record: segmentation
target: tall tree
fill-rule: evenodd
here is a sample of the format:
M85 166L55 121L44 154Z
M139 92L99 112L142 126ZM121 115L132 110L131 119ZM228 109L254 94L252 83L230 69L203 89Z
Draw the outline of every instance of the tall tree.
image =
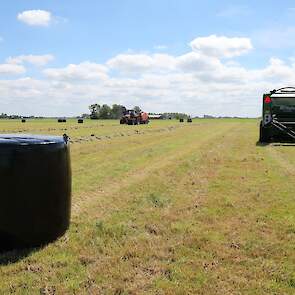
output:
M117 119L121 118L121 117L123 114L123 107L122 105L114 104L113 105L111 111L111 118L113 119Z
M102 105L99 111L99 119L109 119L111 116L111 109L107 104L103 104L105 105Z
M89 109L91 113L90 116L91 119L98 119L99 115L100 109L101 108L99 104L93 104L89 106Z

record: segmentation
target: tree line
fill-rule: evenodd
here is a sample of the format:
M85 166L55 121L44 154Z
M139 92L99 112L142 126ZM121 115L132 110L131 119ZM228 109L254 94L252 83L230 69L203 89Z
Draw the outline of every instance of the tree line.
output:
M0 119L14 119L29 118L27 119L32 118L43 118L41 117L29 116L13 115L9 115L5 113L1 113L0 115Z
M122 105L116 104L112 104L114 105L110 106L106 104L101 105L97 104L93 104L89 106L90 114L90 118L93 119L120 119L124 113L126 109L126 107ZM142 111L141 110L140 107L136 106L133 109L138 112Z
M81 115L86 118L87 117L93 119L120 119L126 110L126 107L122 105L116 104L112 104L114 105L110 106L106 104L101 105L99 104L93 104L89 106L90 114L90 115L85 114ZM189 117L189 115L182 113L175 112L171 113L165 112L167 113L150 113L150 115L161 115L161 118L166 119L177 119L177 120L181 118L185 119ZM141 112L141 108L139 106L135 106L133 109L137 112Z
M180 113L174 112L172 113L163 113L162 115L164 119L178 119L176 120L182 119L186 119L190 116L184 113Z

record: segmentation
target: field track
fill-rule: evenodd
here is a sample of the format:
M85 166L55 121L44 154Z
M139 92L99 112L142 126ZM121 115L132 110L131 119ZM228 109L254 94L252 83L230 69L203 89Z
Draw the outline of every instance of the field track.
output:
M87 121L82 125L73 120L60 124L50 120L29 121L23 124L17 121L0 121L0 133L22 132L60 135L67 133L71 139L73 182L72 224L68 233L58 241L40 249L0 254L0 294L223 294L295 294L295 197L294 192L295 170L295 146L273 144L263 147L256 143L258 136L258 120L226 119L207 120L199 119L190 124L173 121L154 121L147 125L135 126L119 125L117 121Z

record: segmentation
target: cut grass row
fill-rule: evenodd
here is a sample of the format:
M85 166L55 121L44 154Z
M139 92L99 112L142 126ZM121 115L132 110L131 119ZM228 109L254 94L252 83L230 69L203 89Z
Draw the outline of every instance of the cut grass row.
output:
M103 142L86 142L72 147L73 170L74 174L73 223L68 234L57 242L35 252L13 264L2 263L0 267L0 292L14 291L20 294L32 294L41 292L68 294L139 294L143 293L156 294L294 294L294 240L295 236L293 194L293 170L286 171L284 164L293 153L292 147L260 147L255 145L257 137L257 121L210 120L159 132L148 132ZM157 122L151 129L164 129L167 123ZM13 257L11 253L0 258L3 263Z

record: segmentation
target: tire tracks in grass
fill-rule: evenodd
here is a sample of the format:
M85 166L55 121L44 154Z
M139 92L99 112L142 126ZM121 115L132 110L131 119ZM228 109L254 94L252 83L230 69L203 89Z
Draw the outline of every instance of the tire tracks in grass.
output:
M272 145L265 147L267 151L270 156L278 165L282 171L286 174L293 176L295 176L295 168L293 164L289 161L283 153L276 149L276 147ZM285 147L288 148L290 147Z
M88 142L81 145L74 146L72 151L73 185L74 191L77 189L84 191L90 192L90 190L85 190L85 184L92 187L91 191L95 191L99 186L93 183L95 179L99 180L102 185L107 178L115 179L120 172L123 178L131 168L129 166L141 164L134 163L142 158L146 160L145 158L150 157L150 159L156 158L157 154L163 153L163 149L169 151L171 143L173 143L174 136L179 135L177 129L163 133L164 132L153 134L140 134L136 136L126 137L120 137L111 141L109 140L105 140L98 142ZM195 129L193 128L187 130L187 133ZM79 195L75 192L74 199L75 201L75 195ZM179 130L180 134L183 130ZM110 178L110 173L112 174Z
M106 279L118 274L109 269L109 265L113 264L117 265L117 269L121 270L125 268L129 270L129 275L126 273L120 276L121 280L117 281L117 287L123 292L137 293L146 291L152 287L154 281L158 278L167 279L167 276L172 275L171 268L168 263L173 257L172 253L182 245L183 241L190 243L187 231L182 232L177 230L177 226L184 226L184 229L191 222L195 222L199 208L206 204L207 200L203 198L205 193L206 196L207 181L212 182L216 176L217 170L222 164L219 160L223 149L228 147L226 138L233 135L227 135L223 137L227 129L224 129L210 137L193 143L189 149L179 153L177 157L169 158L165 159L160 174L155 177L164 184L168 184L170 179L174 182L175 186L173 190L180 194L182 191L183 195L181 200L176 200L177 204L172 204L166 209L159 211L160 217L156 218L148 207L143 209L141 206L137 206L135 200L140 201L143 196L145 188L153 189L157 190L154 178L150 179L146 177L140 178L135 177L134 180L139 183L143 191L138 190L139 196L136 192L120 203L118 207L120 216L124 216L124 212L133 216L135 221L134 227L137 228L144 224L150 224L147 228L147 242L142 241L142 234L139 239L136 231L125 239L123 244L119 239L107 258L100 257L95 265L91 266L89 271L94 277L96 272L104 272L107 268L111 273L105 273ZM93 212L89 214L103 219L106 224L111 224L112 215L116 216L118 211L112 210L103 216L98 216ZM201 179L206 179L206 182L200 183L198 188L194 187L191 191L187 189L188 184L193 178L197 183ZM179 172L170 174L168 170L176 168L175 166L184 165L184 169ZM144 262L140 265L136 265L134 261L139 259L138 255L143 255L140 260ZM192 292L191 287L184 287L185 283L180 287L184 290ZM193 161L194 167L186 166L187 161ZM171 235L171 228L175 227L175 235ZM115 283L111 281L109 285L112 289ZM125 186L126 188L133 185L133 181ZM142 249L138 253L134 253L135 249ZM119 191L113 191L114 195L119 194ZM131 257L128 259L120 259L120 257ZM234 126L231 130L235 130L239 126ZM162 259L167 260L167 264L163 262ZM192 174L195 172L199 173L196 175ZM172 287L168 293L173 291ZM160 234L156 231L163 231ZM200 196L200 188L202 191ZM156 169L159 167L152 167Z
M87 192L83 193L80 197L76 197L76 201L73 205L73 216L77 216L83 211L85 212L93 204L97 206L95 203L104 198L105 197L106 199L109 195L114 194L122 190L126 187L133 185L143 180L148 177L154 172L160 169L164 169L170 162L175 161L196 150L196 145L200 147L209 141L214 144L216 138L221 137L228 131L233 128L232 124L228 124L214 133L206 134L208 135L201 138L194 137L190 138L192 145L188 146L190 143L184 143L187 145L184 150L182 145L176 148L165 154L166 155L161 154L149 161L149 165L147 168L145 162L144 165L146 167L141 166L137 167L131 171L125 174L123 178L114 182L112 178L109 183L108 181L103 183L104 188L103 191L90 192L88 196ZM153 143L153 145L157 145L157 143ZM173 137L173 134L170 135Z
M172 238L154 234L152 228L147 228L148 239L144 243L140 242L141 236L136 232L128 238L127 243L131 252L144 244L142 256L132 258L120 242L120 238L115 237L114 241L118 248L109 248L110 256L100 252L96 246L91 246L92 238L89 234L96 226L96 220L117 225L117 221L112 219L120 214L132 209L136 218L135 223L149 222L153 219L146 220L140 208L134 207L134 199L139 199L144 195L128 194L135 186L137 192L146 188L156 190L157 183L153 183L154 178L163 179L163 184L171 180L179 193L187 187L186 173L190 173L191 168L199 173L194 177L215 179L218 167L222 164L212 158L216 152L220 153L228 147L228 133L236 132L241 124L223 124L216 123L208 127L198 136L199 128L193 128L183 129L169 133L172 139L178 140L179 133L196 132L171 150L163 150L150 159L150 164L147 168L145 163L136 165L129 170L124 177L116 178L107 178L100 184L104 191L86 191L81 194L74 196L73 225L69 233L70 239L66 236L56 243L48 246L48 250L40 250L39 257L42 256L44 273L37 276L30 276L30 282L28 282L28 291L33 287L38 289L44 287L44 276L47 283L56 286L56 293L78 293L93 294L122 292L129 290L134 293L147 292L151 290L151 294L160 293L161 288L154 285L158 277L163 278L167 281L173 280L174 273L177 269L165 264L167 259L172 259L175 249L190 232L176 235ZM180 218L189 221L195 213L194 204L189 204L191 200L198 199L199 191L191 191L188 196L183 196L184 204L171 205L168 209L163 211L160 215L162 222L157 221L164 228L172 222L177 222ZM183 272L183 279L165 288L172 295L176 289L181 293L191 289L186 284L195 279L189 272ZM59 252L69 253L73 258L73 262L49 273L47 270ZM204 163L204 171L197 167L185 166L192 156L199 164L199 156ZM169 171L184 164L180 174L176 175ZM83 272L70 271L81 266L80 260L83 260ZM170 139L164 139L162 145L170 145ZM198 203L201 208L206 205L207 200L205 198L203 203ZM179 271L185 270L184 265L179 265ZM156 265L160 261L164 262L164 267ZM208 184L204 182L202 187L205 191ZM208 159L210 166L208 170L206 165ZM121 153L130 151L124 148ZM95 286L95 278L99 278L96 282L98 286ZM75 223L79 225L76 232ZM141 139L147 138L145 133ZM117 144L115 140L109 144ZM37 258L32 255L32 261ZM151 147L158 144L151 143ZM23 275L21 280L27 279ZM193 267L192 261L188 263ZM195 242L184 240L188 243ZM126 194L120 193L126 190ZM75 282L75 290L72 283ZM161 246L165 242L165 247ZM9 279L7 275L4 279Z

